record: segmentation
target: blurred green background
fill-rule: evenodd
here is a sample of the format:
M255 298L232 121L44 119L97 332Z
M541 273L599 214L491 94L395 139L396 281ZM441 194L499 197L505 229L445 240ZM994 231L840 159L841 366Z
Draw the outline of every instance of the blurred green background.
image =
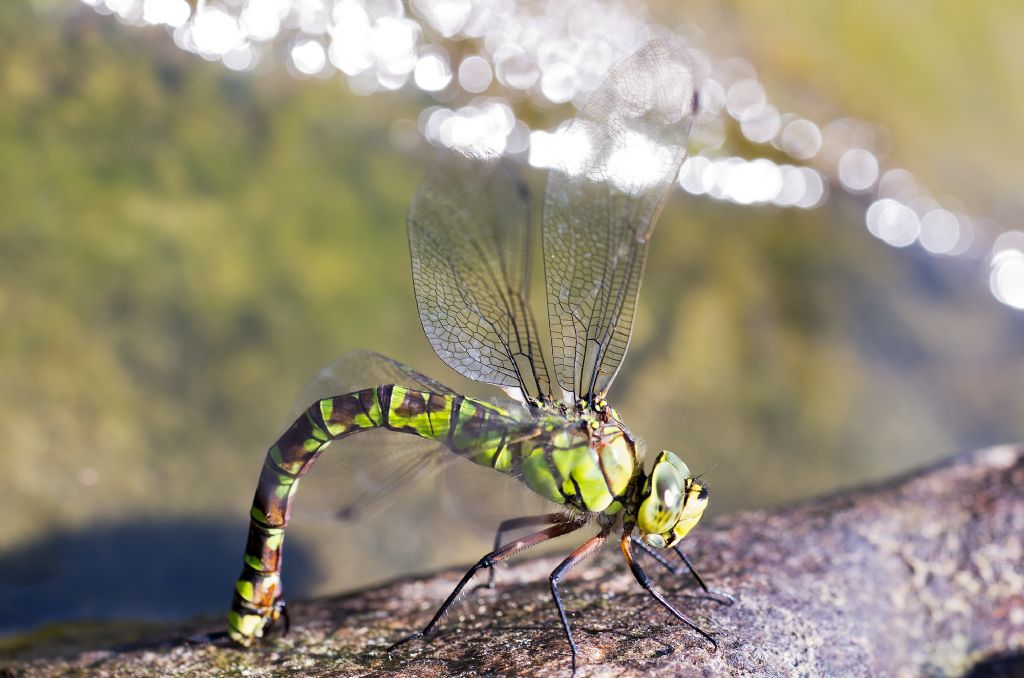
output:
M319 368L349 348L373 348L460 387L465 385L434 357L420 330L410 284L404 214L428 156L424 149L400 152L392 142L395 121L413 121L430 99L408 91L358 98L335 80L296 80L274 64L241 75L178 50L163 30L125 26L72 3L0 5L0 329L0 510L4 523L0 560L0 632L13 632L47 621L77 618L169 618L226 608L245 542L248 508L266 448L282 430L294 396ZM658 225L629 355L610 395L631 426L653 447L674 449L696 470L711 468L712 514L778 504L891 476L972 447L1024 439L1024 316L991 297L979 262L889 248L864 230L862 204L836 190L821 209L745 208L676 192ZM808 2L654 3L655 15L669 26L686 19L702 27L716 53L749 58L779 106L869 119L889 129L893 161L916 172L937 193L953 193L976 213L1021 216L1024 98L1024 13L1019 2ZM402 529L402 543L382 542L374 529L295 521L286 553L286 589L293 596L350 588L408 571L474 560L487 545L475 532L439 542L435 534L443 514L426 485L378 518ZM552 124L572 113L564 108L523 113Z

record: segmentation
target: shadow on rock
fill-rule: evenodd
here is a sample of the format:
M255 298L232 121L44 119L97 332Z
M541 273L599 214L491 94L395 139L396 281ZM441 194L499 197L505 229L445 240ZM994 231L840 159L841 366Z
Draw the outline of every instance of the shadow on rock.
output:
M74 620L137 620L170 621L202 613L227 612L235 580L240 572L246 533L245 523L217 523L182 519L110 524L75 532L57 533L21 549L0 554L0 634L23 631L44 623ZM293 600L305 596L318 578L318 569L311 550L304 547L299 539L286 544L285 589Z
M968 672L964 674L963 678L1018 678L1024 675L1024 653L1010 653L990 656L975 664Z

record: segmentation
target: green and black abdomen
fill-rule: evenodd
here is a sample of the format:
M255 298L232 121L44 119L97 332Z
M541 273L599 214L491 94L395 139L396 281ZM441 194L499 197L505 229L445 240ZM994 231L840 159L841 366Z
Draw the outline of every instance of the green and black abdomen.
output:
M321 400L304 412L267 452L250 513L251 519L242 572L236 585L229 621L229 631L232 638L245 645L261 635L265 626L279 617L283 605L280 578L282 547L293 499L301 477L307 473L328 443L358 432L381 427L438 441L475 462L508 471L512 468L507 449L508 435L517 423L499 408L460 396L413 390L395 385L383 385Z

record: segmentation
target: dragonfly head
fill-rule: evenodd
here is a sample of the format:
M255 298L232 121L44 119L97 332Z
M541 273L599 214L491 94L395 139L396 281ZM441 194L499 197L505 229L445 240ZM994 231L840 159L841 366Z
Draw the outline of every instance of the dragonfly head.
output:
M671 452L662 451L658 456L650 473L647 477L642 489L636 519L641 539L648 545L655 548L664 548L674 546L698 523L708 505L708 490L702 482L692 477L686 464Z

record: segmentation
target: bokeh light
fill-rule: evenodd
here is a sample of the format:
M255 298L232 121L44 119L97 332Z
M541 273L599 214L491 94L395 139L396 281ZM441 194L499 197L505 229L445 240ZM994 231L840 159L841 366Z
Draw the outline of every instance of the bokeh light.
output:
M305 40L297 44L292 48L290 56L295 68L305 75L314 75L322 71L327 64L327 57L324 49L318 41L314 40Z
M846 151L839 160L838 171L839 179L845 187L852 191L865 191L873 186L878 177L879 171L878 161L872 153L864 149L855 148Z
M906 247L912 244L917 238L920 232L920 221L916 213L908 206L892 199L885 198L875 202L867 209L866 220L869 232L893 247Z
M780 148L794 159L801 160L808 160L819 152L822 142L821 130L812 122L805 119L797 119L787 123L779 139Z
M463 60L459 67L458 75L460 84L465 92L478 93L485 91L492 81L492 74L490 64L483 58L474 54L474 56L470 56Z
M929 211L921 220L919 237L921 244L925 249L934 254L948 254L955 249L961 237L960 223L955 214L940 208Z
M1017 309L1024 309L1024 233L1011 231L1003 236L1009 236L1017 242L1012 246L1008 243L996 251L992 258L989 282L992 293L1000 301L1007 305Z
M181 26L188 20L191 14L191 9L185 0L145 0L143 4L142 19L145 23L156 25L162 24L173 27Z
M598 5L582 0L552 4L490 0L412 0L407 9L399 0L232 0L200 2L194 8L185 0L82 0L86 4L129 23L165 26L178 46L238 71L251 70L278 44L285 44L286 64L296 77L326 77L339 71L352 92L365 96L412 86L448 106L428 106L416 127L428 143L446 146L472 146L492 152L526 153L532 166L574 171L582 160L587 140L567 138L563 129L534 130L516 115L522 99L542 106L582 103L612 65L663 28L651 22L644 4L612 0ZM797 112L785 112L771 102L769 93L751 62L737 57L716 59L699 47L704 31L690 24L684 32L695 41L689 49L701 90L701 110L693 128L693 156L683 167L678 184L690 194L747 205L770 205L781 208L814 208L828 199L830 186L862 199L868 231L892 247L904 248L916 242L931 256L958 256L981 249L1003 230L993 220L969 216L963 209L945 207L927 197L928 191L907 169L883 167L890 143L885 129L847 116L817 124ZM612 181L624 189L644 183L652 146L641 144L614 152ZM993 264L990 288L999 300L1014 299L1015 265ZM731 147L730 135L737 129L747 142L780 150L794 165L779 163L767 147L767 157L739 157Z
M744 79L733 84L729 87L726 97L726 105L731 116L740 121L749 119L757 115L766 104L766 94L760 83L754 79Z

